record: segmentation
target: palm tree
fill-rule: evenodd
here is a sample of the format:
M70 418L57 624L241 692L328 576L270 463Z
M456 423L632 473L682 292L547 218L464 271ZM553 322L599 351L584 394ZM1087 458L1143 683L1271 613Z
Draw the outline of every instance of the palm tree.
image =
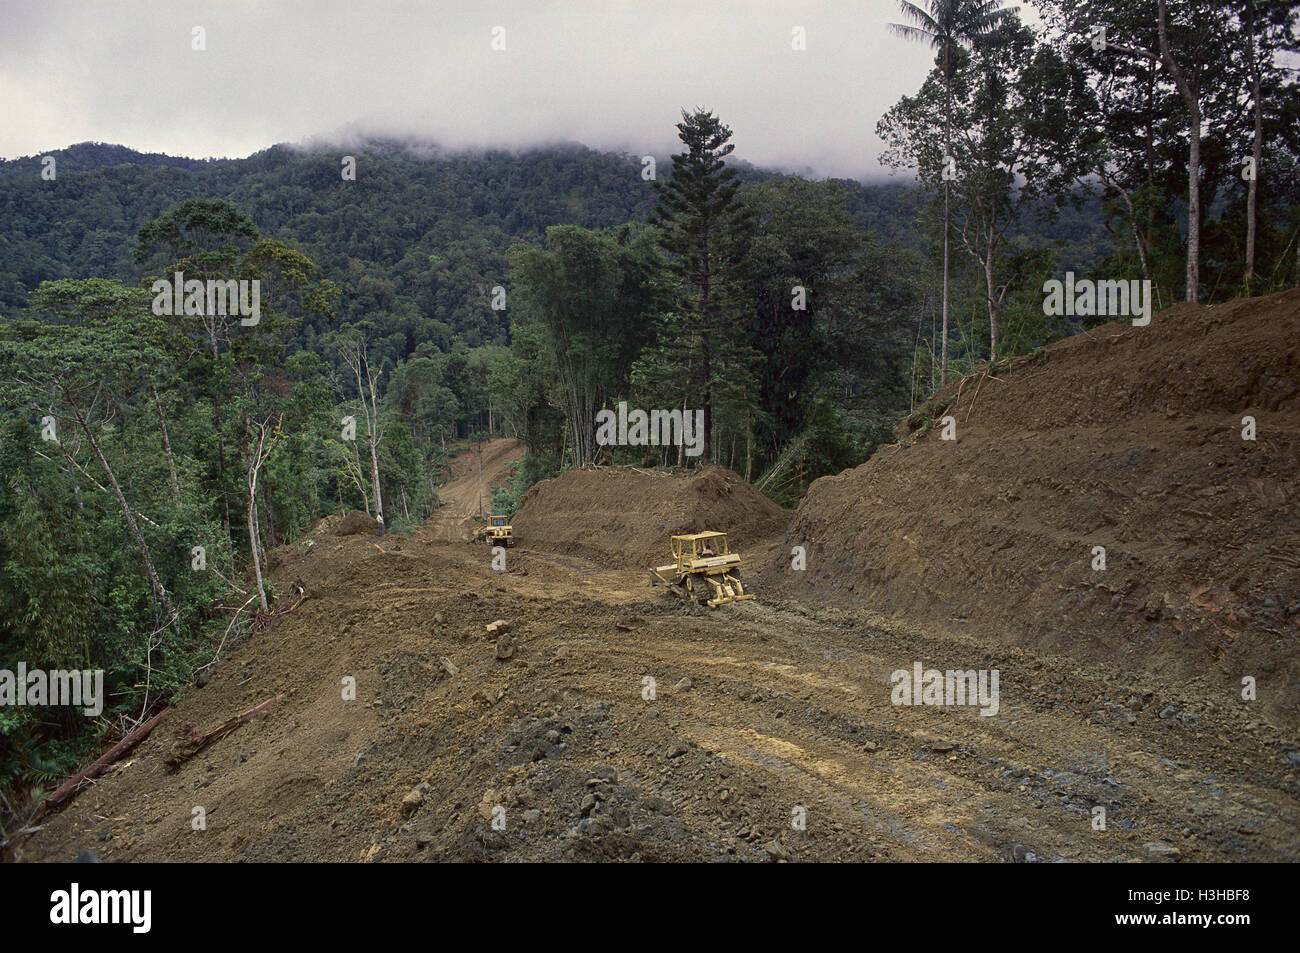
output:
M924 8L906 0L899 0L900 11L912 24L890 24L891 31L904 38L926 43L938 52L937 60L944 77L947 98L944 135L945 165L951 153L951 122L952 100L951 79L955 69L957 48L966 42L973 42L990 33L1019 7L1001 8L1001 0L926 0ZM948 354L949 298L949 178L943 178L944 196L944 237L940 387L946 382Z

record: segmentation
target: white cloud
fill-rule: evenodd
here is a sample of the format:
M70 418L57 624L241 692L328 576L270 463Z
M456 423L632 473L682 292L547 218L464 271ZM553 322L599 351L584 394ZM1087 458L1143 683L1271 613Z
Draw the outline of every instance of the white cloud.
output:
M758 165L860 177L880 175L875 120L901 96L917 90L933 60L929 50L890 35L886 23L900 18L893 0L828 0L812 3L729 0L446 2L432 0L149 2L142 1L0 2L0 98L8 119L0 128L0 156L31 155L88 139L120 143L137 149L193 156L243 156L278 142L295 142L348 130L426 138L447 146L521 146L556 140L580 141L595 148L665 155L677 146L674 127L681 107L710 107L734 129L738 156ZM206 30L207 50L191 50L191 30L198 25ZM491 50L491 29L506 28L506 52ZM807 51L791 50L793 27L806 29Z

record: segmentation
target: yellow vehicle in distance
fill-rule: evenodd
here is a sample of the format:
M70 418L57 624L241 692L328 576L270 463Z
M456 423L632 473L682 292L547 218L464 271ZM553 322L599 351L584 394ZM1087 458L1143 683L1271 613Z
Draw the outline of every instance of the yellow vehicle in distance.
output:
M674 562L653 568L651 572L651 585L663 584L680 596L706 605L711 608L737 601L755 599L753 595L745 593L740 577L741 556L729 550L726 533L718 532L703 532L671 537L671 546Z
M513 547L514 543L513 530L508 517L501 515L489 515L487 519L489 523L478 531L479 538L485 539L490 546L501 546L507 548Z

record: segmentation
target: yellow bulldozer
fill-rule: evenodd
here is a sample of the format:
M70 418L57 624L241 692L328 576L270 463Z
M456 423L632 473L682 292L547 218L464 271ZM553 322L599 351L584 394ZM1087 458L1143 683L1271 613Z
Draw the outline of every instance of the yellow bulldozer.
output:
M740 577L741 556L729 551L726 534L718 532L703 532L671 537L671 546L674 562L651 570L651 585L665 585L679 596L699 602L712 608L736 601L755 599L753 595L745 593Z
M490 546L514 547L513 529L508 517L503 515L489 515L487 525L480 528L475 535L475 540L485 540Z

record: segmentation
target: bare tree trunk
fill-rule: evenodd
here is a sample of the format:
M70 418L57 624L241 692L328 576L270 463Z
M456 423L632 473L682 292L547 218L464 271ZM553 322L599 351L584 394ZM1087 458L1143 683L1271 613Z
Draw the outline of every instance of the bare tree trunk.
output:
M1188 212L1188 245L1186 263L1186 284L1185 301L1194 302L1198 300L1199 286L1200 210L1199 178L1201 143L1201 113L1198 98L1171 53L1168 40L1166 0L1158 0L1158 32L1161 55L1189 111Z
M945 385L948 363L949 323L949 238L947 221L949 213L949 183L945 182L945 218L942 301L941 342L941 356L939 386Z
M987 242L984 264L991 340L990 349L990 362L996 362L998 353L999 335L1000 304L995 295L994 278L994 254L995 238L991 230Z
M179 634L178 613L169 595L163 586L154 566L148 546L112 469L95 438L92 430L77 408L73 408L74 417L87 439L88 444L103 468L110 487L127 524L128 530L140 553L152 592L162 607L168 619L168 624Z
M1248 181L1246 246L1245 254L1244 281L1248 294L1254 277L1256 246L1257 179L1262 158L1262 121L1261 80L1256 43L1253 0L1247 0L1247 24L1249 32L1248 55L1252 85L1254 124L1254 134L1251 175Z
M1118 183L1103 177L1103 181L1115 189L1121 196L1127 209L1137 252L1139 256L1143 272L1144 279L1150 280L1151 276L1146 249L1136 216L1134 207L1128 192Z
M256 585L261 607L265 612L268 608L262 572L262 554L257 516L257 476L270 453L274 438L268 439L268 430L274 433L268 421L263 420L258 423L258 439L256 449L250 454L247 484L248 491L247 524Z
M255 501L256 489L256 478L255 471L251 471L249 475L249 497L247 511L247 524L253 563L255 579L260 605L263 611L269 609L265 593L259 551Z
M949 309L950 238L950 182L945 176L944 183L944 249L943 256L941 365L939 387L945 386L948 365ZM947 161L951 154L950 134L952 101L949 48L945 39L944 65L946 82L945 150L945 160L944 175L947 175Z
M177 471L172 450L170 443L168 430L156 388L151 385L150 390L159 422L162 441L169 468L169 475L175 503L179 506L182 500Z
M1248 184L1247 211L1246 256L1244 278L1248 291L1253 280L1256 250L1257 206L1257 178L1262 158L1262 121L1258 99L1260 92L1260 87L1258 77L1254 84L1256 102L1254 124L1254 141L1252 154L1253 164L1252 174Z
M41 813L53 809L79 792L84 782L97 777L103 773L104 769L122 757L147 737L171 708L165 708L130 732L108 751L67 781L45 800ZM30 819L33 823L38 819L39 815Z
M1193 110L1190 133L1191 137L1191 146L1189 152L1189 169L1188 244L1186 268L1186 300L1190 302L1198 301L1199 294L1200 216L1199 174L1201 146L1200 120L1200 111L1198 107Z
M376 512L376 518L378 526L378 535L382 537L385 531L385 524L377 456L377 438L372 429L369 443L372 467L372 478Z
M382 438L377 405L377 392L375 376L369 366L364 340L349 341L340 348L341 354L355 373L358 393L366 420L371 461L371 478L378 535L384 536L385 525L377 453L378 446ZM358 471L360 466L358 458Z

